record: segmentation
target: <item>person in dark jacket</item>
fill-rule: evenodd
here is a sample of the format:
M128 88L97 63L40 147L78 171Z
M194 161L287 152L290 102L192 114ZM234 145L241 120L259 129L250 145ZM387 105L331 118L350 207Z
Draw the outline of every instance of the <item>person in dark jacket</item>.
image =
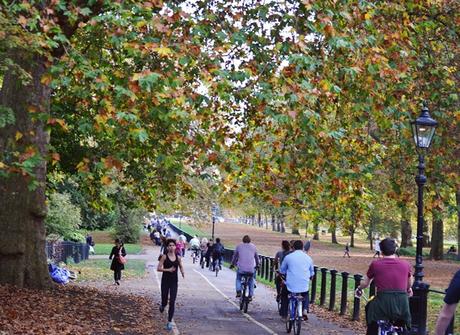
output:
M126 256L126 252L123 243L120 239L116 238L114 242L115 242L115 246L113 247L109 257L112 260L110 269L115 272L114 273L114 280L116 285L120 285L119 281L121 280L121 271L124 270L124 264L121 263L120 258L120 254L124 257Z

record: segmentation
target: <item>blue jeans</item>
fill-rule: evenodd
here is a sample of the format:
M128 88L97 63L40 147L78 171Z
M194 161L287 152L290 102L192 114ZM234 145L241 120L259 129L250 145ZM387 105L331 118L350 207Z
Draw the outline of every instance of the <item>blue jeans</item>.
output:
M236 279L236 283L235 281L236 287L236 291L242 291L241 278L243 274L248 274L248 272L243 272L239 270L237 272ZM249 295L250 296L252 297L254 294L254 277L255 273L249 273L253 275L251 276L247 276L248 281Z
M222 255L217 256L216 254L216 257L213 256L212 266L215 271L216 262L220 268L222 263L223 257Z
M288 295L292 292L288 291L286 286L284 286L281 295L281 301L280 316L284 317L288 316L288 306L290 302ZM302 308L305 312L305 310L309 311L309 298L308 291L300 293L304 299L302 302Z

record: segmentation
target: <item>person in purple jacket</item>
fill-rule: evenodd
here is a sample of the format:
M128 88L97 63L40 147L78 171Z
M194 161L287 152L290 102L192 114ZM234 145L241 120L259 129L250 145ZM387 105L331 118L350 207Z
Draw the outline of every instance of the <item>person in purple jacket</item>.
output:
M241 296L241 278L243 273L249 273L253 274L249 278L248 284L249 288L249 301L251 301L254 293L254 280L255 270L259 265L259 259L256 247L251 241L250 237L246 234L241 241L244 243L240 243L236 248L232 258L231 267L232 268L236 266L237 268L236 283L236 296L237 298Z

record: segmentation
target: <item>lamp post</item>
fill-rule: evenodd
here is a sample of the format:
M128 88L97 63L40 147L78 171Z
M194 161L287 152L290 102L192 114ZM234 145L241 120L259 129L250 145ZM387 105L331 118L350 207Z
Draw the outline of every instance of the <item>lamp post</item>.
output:
M427 298L429 285L423 282L424 275L422 262L423 258L422 254L423 246L423 227L424 223L423 208L423 188L427 180L425 174L425 163L424 159L432 141L437 123L430 115L427 107L424 103L420 116L415 120L411 122L413 136L418 156L418 174L415 179L418 188L417 211L416 253L413 289L414 294L410 301L412 320L411 334L422 335L426 335L427 305Z
M213 203L211 207L212 217L212 237L211 237L214 242L215 223L216 211L216 205L214 204Z

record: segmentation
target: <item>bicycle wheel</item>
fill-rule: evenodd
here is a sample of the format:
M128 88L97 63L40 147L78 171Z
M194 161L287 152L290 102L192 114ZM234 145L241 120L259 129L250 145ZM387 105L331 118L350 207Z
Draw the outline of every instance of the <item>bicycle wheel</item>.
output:
M291 301L289 301L288 306L288 318L285 323L287 333L290 333L292 329L293 325L293 321L291 319Z
M244 302L244 308L243 312L246 313L247 313L248 309L249 302L247 298L248 297L245 297Z
M244 284L242 288L242 290L240 300L240 310L243 310L245 302L246 296L245 298L246 289L246 285Z
M293 322L294 330L294 334L296 335L300 335L302 320L302 319L297 316L295 320Z

